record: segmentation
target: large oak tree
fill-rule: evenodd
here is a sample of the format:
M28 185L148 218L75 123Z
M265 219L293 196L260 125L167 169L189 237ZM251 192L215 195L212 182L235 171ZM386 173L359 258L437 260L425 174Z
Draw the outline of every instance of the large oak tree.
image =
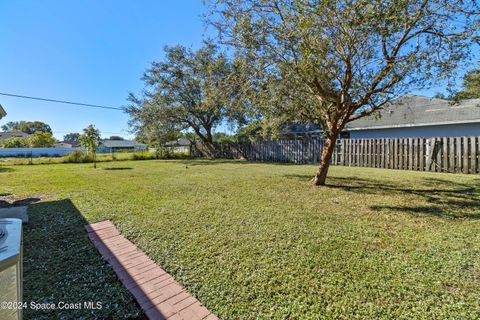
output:
M270 117L279 117L282 121L293 120L309 121L320 124L324 130L325 144L322 151L320 165L312 181L315 186L325 184L331 157L339 134L349 122L375 113L392 100L414 89L431 85L438 79L452 76L461 62L469 57L472 43L478 42L479 24L478 15L480 6L473 0L239 0L211 0L208 21L218 29L220 41L235 48L238 56L246 56L248 70L257 69L252 76L257 84L259 76L265 83L265 91L254 90L260 104L264 104L266 112Z
M165 136L165 132L178 131L193 131L204 147L207 155L213 155L214 151L213 142L213 133L215 128L221 124L238 118L231 109L227 107L233 94L231 76L233 69L233 65L227 57L214 45L206 42L203 47L195 51L179 45L165 48L165 59L160 62L154 62L144 75L145 89L142 98L131 94L129 99L131 103L126 109L131 117L130 124L139 136Z

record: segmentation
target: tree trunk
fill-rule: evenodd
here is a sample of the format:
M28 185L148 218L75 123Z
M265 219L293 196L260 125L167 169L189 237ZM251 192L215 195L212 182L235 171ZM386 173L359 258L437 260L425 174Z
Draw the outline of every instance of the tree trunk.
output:
M329 168L332 155L336 144L337 137L336 135L333 137L328 137L325 141L321 154L320 164L315 176L312 180L312 185L316 186L325 185L326 180Z

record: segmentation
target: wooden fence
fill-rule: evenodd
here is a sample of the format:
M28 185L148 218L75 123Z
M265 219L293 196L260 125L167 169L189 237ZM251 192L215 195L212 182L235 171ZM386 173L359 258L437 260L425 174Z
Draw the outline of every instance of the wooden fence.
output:
M337 165L382 168L424 171L459 173L471 174L480 173L480 137L440 137L436 138L395 138L373 139L346 139L338 140L332 159L332 164ZM238 159L242 158L252 161L296 163L300 164L313 163L318 163L323 145L323 140L316 138L304 140L289 140L267 141L247 143L222 143L216 145L216 157L221 158ZM193 154L198 154L194 149Z

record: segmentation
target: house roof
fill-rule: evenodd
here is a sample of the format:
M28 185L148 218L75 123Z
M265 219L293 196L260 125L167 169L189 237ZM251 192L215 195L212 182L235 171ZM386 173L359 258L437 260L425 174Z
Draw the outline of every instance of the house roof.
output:
M190 140L189 140L185 138L179 138L179 139L172 141L166 143L166 145L175 146L189 146L191 144Z
M4 139L14 137L18 137L22 138L30 136L29 134L22 132L0 132L0 139Z
M103 142L103 146L110 148L113 147L133 147L135 146L135 142L134 141L126 140L104 140Z
M410 95L398 99L389 104L377 114L356 120L348 124L345 130L347 131L406 127L429 126L436 125L472 123L480 123L480 99L474 99L464 100L454 104L450 101L434 98Z
M138 144L136 141L128 140L104 140L103 142L103 146L108 148L117 147L124 148L133 147L141 145L142 144Z
M80 146L80 142L79 141L69 140L63 140L65 141L61 141L60 143L64 143L72 145L72 147L78 147Z
M0 103L0 119L4 117L4 115L5 117L7 113L6 112Z

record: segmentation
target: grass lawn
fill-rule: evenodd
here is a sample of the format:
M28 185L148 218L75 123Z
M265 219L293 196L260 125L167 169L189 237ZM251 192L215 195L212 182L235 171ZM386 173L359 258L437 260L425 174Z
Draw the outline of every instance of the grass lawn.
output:
M82 224L111 219L122 233L183 284L209 309L223 319L479 319L480 308L480 177L364 168L332 167L328 187L313 188L307 183L316 167L219 161L134 161L102 164L95 171L90 164L71 164L0 167L0 192L10 192L17 196L49 195L48 199L32 205L29 212L32 224L25 229L25 301L103 301L102 311L63 311L59 317L73 319L97 317L115 319L140 316L141 312L86 238ZM55 313L26 310L25 317L29 319L56 317Z

